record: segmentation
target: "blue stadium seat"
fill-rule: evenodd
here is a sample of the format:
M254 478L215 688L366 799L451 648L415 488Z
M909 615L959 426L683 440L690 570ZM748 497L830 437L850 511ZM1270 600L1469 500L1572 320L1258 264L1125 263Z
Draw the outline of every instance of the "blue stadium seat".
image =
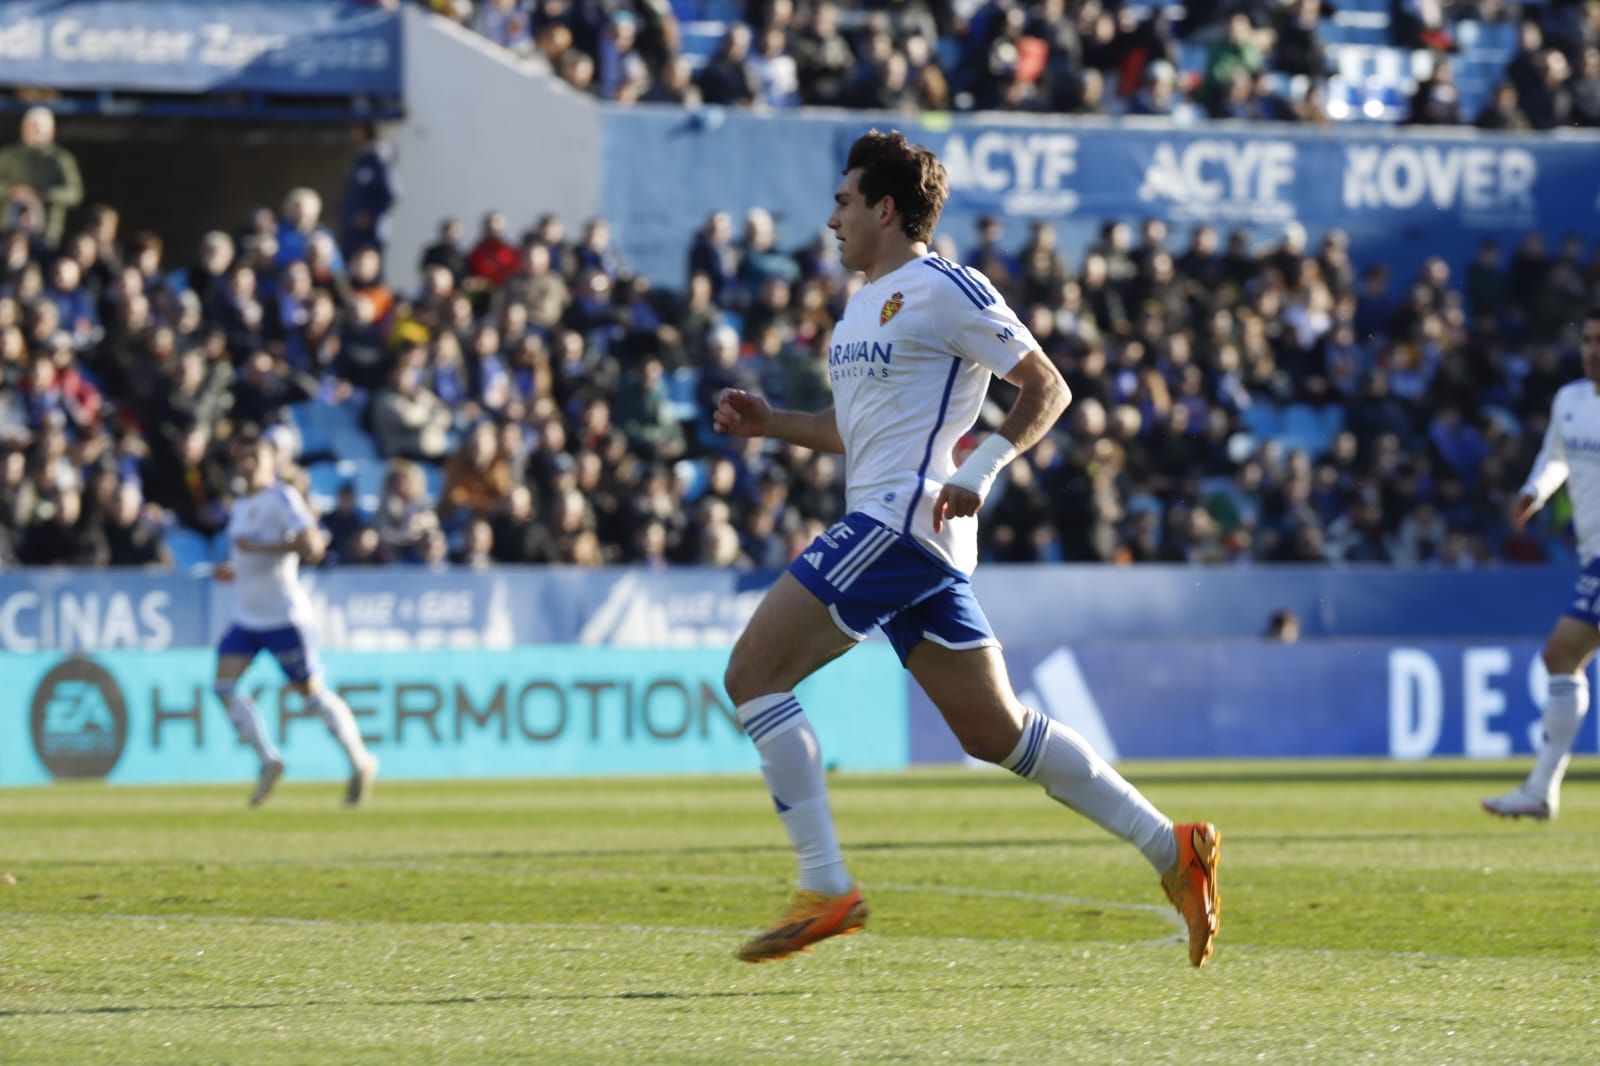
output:
M1334 439L1343 428L1344 414L1343 409L1332 405L1321 408L1296 403L1284 409L1282 428L1276 437L1286 449L1305 451L1314 457L1319 457L1328 451Z
M716 50L726 32L726 24L720 21L702 19L680 24L680 35L683 55L695 70L699 70Z
M339 465L342 472L348 471L355 483L359 505L366 510L375 510L381 497L388 468L387 462L378 458L342 461Z
M1206 45L1188 41L1183 41L1178 44L1179 64L1180 70L1185 73L1204 74L1206 53L1208 49Z
M324 454L331 450L333 421L330 413L333 409L328 405L313 401L294 405L288 409L302 440L302 455L309 456Z
M378 460L380 456L373 438L356 424L336 427L332 437L332 452L342 461L359 461Z
M1277 436L1281 427L1280 413L1273 405L1257 403L1241 411L1241 419L1247 431L1257 438L1267 438Z
M320 511L331 507L340 487L349 478L340 469L343 464L337 462L330 461L314 463L306 469L310 482L310 493L313 506Z
M693 421L699 414L695 401L695 392L698 385L700 373L697 367L684 367L671 371L665 378L664 383L668 398L669 408L673 418L679 421Z
M175 567L180 570L188 570L213 563L210 541L205 535L182 526L174 524L165 531L165 539L174 561Z

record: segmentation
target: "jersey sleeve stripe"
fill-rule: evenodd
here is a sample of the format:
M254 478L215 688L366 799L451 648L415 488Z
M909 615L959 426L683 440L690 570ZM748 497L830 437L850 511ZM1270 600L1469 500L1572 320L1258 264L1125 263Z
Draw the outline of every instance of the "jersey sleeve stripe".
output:
M991 303L999 301L999 293L994 287L969 267L960 264L957 268L963 276L969 280L972 285L989 298Z
M990 306L994 301L955 270L952 265L936 257L930 257L922 261L927 265L948 278L980 309Z
M927 470L931 460L932 451L946 415L956 378L961 366L960 357L952 356L950 370L944 388L935 422L929 434L923 458L918 471L918 483L907 510L907 515L902 531L903 535L909 536L916 509L920 501Z

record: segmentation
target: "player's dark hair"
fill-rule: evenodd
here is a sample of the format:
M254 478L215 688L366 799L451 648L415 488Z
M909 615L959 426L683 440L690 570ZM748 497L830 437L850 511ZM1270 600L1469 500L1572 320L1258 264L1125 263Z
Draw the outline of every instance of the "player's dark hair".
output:
M900 216L902 230L911 240L924 243L930 240L935 226L948 197L948 183L945 169L933 152L924 146L910 144L902 132L873 129L856 140L851 147L843 173L861 169L859 187L867 204L872 206L886 196L891 197Z

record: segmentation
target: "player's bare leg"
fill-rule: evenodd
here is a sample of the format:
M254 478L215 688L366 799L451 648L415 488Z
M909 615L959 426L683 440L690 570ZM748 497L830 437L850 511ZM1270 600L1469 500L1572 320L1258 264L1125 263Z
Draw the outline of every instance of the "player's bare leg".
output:
M1137 847L1161 877L1164 889L1188 925L1190 962L1198 968L1210 957L1219 922L1220 898L1216 888L1220 834L1207 822L1175 825L1097 754L1078 733L1021 704L1014 695L1000 650L992 646L956 650L925 639L908 656L907 667L939 710L968 755L997 764L1043 786L1051 797Z
M1542 657L1549 675L1547 696L1542 714L1543 738L1532 771L1522 785L1503 795L1483 799L1483 810L1501 817L1551 820L1559 814L1561 783L1570 759L1571 748L1590 700L1586 670L1600 644L1600 629L1576 618L1562 616L1547 638Z
M745 961L760 962L787 957L825 938L861 930L867 917L867 905L845 869L830 811L817 738L792 691L806 677L856 644L835 624L826 607L786 572L766 595L733 649L724 681L737 710L739 721L760 751L763 775L798 858L799 886L780 918L761 934L742 945L736 955Z
M238 683L252 661L251 657L240 655L222 655L218 657L214 688L238 734L256 753L260 761L257 783L249 799L250 807L260 806L268 798L284 771L284 762L272 743L252 701L238 689Z
M308 682L296 683L292 687L320 717L349 760L351 771L344 797L345 806L359 806L369 795L378 770L378 760L367 749L352 712L339 695L326 685L320 677L313 677Z

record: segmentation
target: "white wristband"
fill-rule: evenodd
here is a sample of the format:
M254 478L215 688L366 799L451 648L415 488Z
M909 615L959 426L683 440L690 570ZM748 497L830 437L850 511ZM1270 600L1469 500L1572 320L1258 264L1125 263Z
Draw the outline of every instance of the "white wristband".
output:
M1000 471L1018 456L1014 443L996 432L990 435L977 445L946 483L971 491L985 500L989 490Z

